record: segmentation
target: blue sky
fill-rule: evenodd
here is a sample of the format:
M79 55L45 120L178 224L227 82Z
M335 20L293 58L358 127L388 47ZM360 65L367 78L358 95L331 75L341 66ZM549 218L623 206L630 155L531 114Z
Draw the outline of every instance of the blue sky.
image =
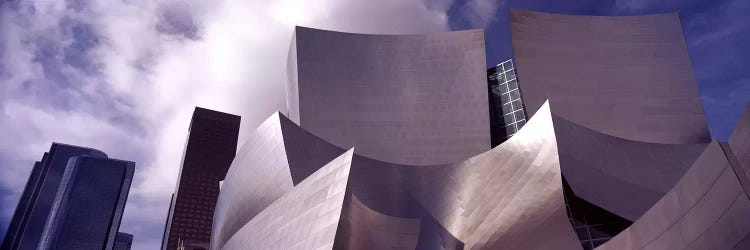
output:
M696 78L704 105L704 110L712 136L723 141L728 139L741 113L750 100L750 35L750 1L742 0L713 0L709 1L685 0L640 0L626 1L586 0L566 1L510 0L498 5L496 14L482 24L463 18L449 18L450 29L457 30L478 27L486 28L487 65L494 65L512 56L508 9L515 8L556 13L590 15L638 15L671 12L679 13ZM457 16L470 2L460 2L449 8L449 15L454 12Z
M134 249L154 249L159 245L170 196L174 188L190 116L194 105L242 115L240 144L244 143L246 134L276 110L285 111L284 92L286 54L294 25L361 33L418 33L486 27L487 64L491 66L512 56L508 20L508 7L559 13L597 15L634 15L679 11L682 24L712 135L721 140L727 139L738 117L750 99L750 0L689 1L644 0L626 1L584 0L569 1L411 0L285 0L265 1L199 0L189 1L165 0L147 1L27 0L1 2L0 7L0 171L0 235L3 235L34 161L55 141L101 149L112 157L136 162L136 171L121 230L135 235Z

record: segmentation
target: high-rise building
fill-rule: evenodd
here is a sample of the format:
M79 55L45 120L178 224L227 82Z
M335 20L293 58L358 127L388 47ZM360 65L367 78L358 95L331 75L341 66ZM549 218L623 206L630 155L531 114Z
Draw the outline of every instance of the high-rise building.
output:
M122 217L134 171L134 163L108 158L106 154L98 150L57 143L53 143L49 152L45 153L41 162L36 162L12 219L8 232L3 242L2 249L109 249L113 247Z
M237 150L237 141L240 124L240 117L234 115L196 107L193 113L184 152L182 164L174 193L172 197L162 242L162 249L176 250L181 242L188 242L193 245L208 246L212 225L214 208L219 192L219 182L224 179Z
M131 234L119 232L118 231L115 241L114 245L113 250L130 250L132 246L133 239L133 235Z
M527 119L520 93L519 83L513 63L511 58L499 64L495 67L488 69L489 98L490 118L490 128L492 147L495 147L515 134L525 123Z

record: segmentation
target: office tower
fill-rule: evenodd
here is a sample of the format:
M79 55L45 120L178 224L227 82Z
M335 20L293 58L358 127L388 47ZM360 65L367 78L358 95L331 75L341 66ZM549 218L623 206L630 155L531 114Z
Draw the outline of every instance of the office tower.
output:
M193 113L184 152L182 164L174 193L171 202L162 242L162 249L177 250L179 242L188 242L192 245L207 247L209 242L214 208L219 192L219 181L223 180L237 150L237 140L241 117L197 107Z
M750 249L750 130L750 105L727 143L710 140L677 13L617 17L564 15L514 10L509 15L515 59L512 72L502 65L502 74L490 73L510 87L507 76L514 73L523 81L516 98L523 100L525 124L494 148L465 148L475 142L489 142L491 98L487 101L487 83L473 84L474 77L487 78L487 70L472 70L480 35L470 31L418 35L366 35L297 28L289 53L288 118L277 112L260 125L240 149L225 178L216 204L210 249L282 248L287 249L684 249ZM436 68L433 76L421 78L431 71L423 68ZM486 118L475 115L479 109Z
M28 181L13 217L7 234L3 242L3 249L83 249L87 248L112 249L122 217L134 171L134 163L108 158L106 154L98 150L57 143L53 143L49 152L45 153L41 162L35 163Z
M488 69L489 99L490 119L491 127L490 131L492 140L492 147L495 147L517 132L526 123L526 116L520 94L519 85L512 59L509 59L499 64L495 67Z
M132 245L133 237L133 235L131 234L119 232L118 231L115 241L114 245L113 250L130 250Z

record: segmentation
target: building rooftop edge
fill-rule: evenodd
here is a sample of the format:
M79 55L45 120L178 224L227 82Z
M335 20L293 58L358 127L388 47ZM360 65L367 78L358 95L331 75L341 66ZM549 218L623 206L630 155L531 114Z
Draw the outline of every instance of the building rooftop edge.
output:
M480 31L484 32L484 29L481 28L477 29L453 30L437 31L433 32L417 33L363 33L343 31L332 30L302 26L295 26L295 32L300 29L304 29L324 32L339 33L352 35L373 36L421 36L435 34L448 34L468 32L475 32Z
M516 12L521 12L534 13L551 15L568 16L594 17L638 17L651 16L670 15L674 15L678 16L679 12L675 11L663 12L643 14L621 15L606 15L584 14L570 14L554 12L542 11L531 10L519 8L509 8L509 13Z

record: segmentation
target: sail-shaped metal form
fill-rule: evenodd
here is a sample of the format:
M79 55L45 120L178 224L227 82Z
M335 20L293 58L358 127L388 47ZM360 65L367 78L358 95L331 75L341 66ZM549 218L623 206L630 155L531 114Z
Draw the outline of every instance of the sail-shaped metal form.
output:
M551 113L545 104L517 135L498 147L458 163L427 166L412 166L385 162L357 155L355 151L344 151L300 128L279 113L275 114L259 127L253 137L240 151L223 184L215 215L212 242L212 249L237 249L260 242L257 246L287 246L288 242L277 245L264 245L272 240L256 241L258 232L287 231L294 243L314 232L295 221L308 220L315 225L315 217L300 214L294 208L300 206L312 209L333 206L340 210L340 216L328 218L338 223L332 248L363 249L401 248L406 249L492 248L505 247L519 249L580 249L579 244L566 216L563 196L561 175ZM329 162L339 154L352 153L347 181L335 185L345 185L346 196L334 202L330 198L335 194L322 187L317 189L309 185L327 185L321 175L331 163L309 161L305 164L292 163L291 156L317 154L325 155ZM308 147L288 147L285 143L299 141ZM547 239L543 241L529 240L522 236L529 234ZM293 181L293 175L302 178L300 182ZM270 239L277 236L264 235Z
M373 35L336 32L297 27L290 47L287 89L290 119L277 112L257 128L237 154L223 184L215 211L211 239L211 249L281 248L318 249L583 249L745 249L750 247L750 174L750 110L743 116L728 143L710 139L677 14L618 17L576 16L511 10L510 21L517 71L523 82L518 92L529 115L527 123L512 137L490 150L486 82L477 83L474 74L483 75L483 35L477 30L416 35Z

